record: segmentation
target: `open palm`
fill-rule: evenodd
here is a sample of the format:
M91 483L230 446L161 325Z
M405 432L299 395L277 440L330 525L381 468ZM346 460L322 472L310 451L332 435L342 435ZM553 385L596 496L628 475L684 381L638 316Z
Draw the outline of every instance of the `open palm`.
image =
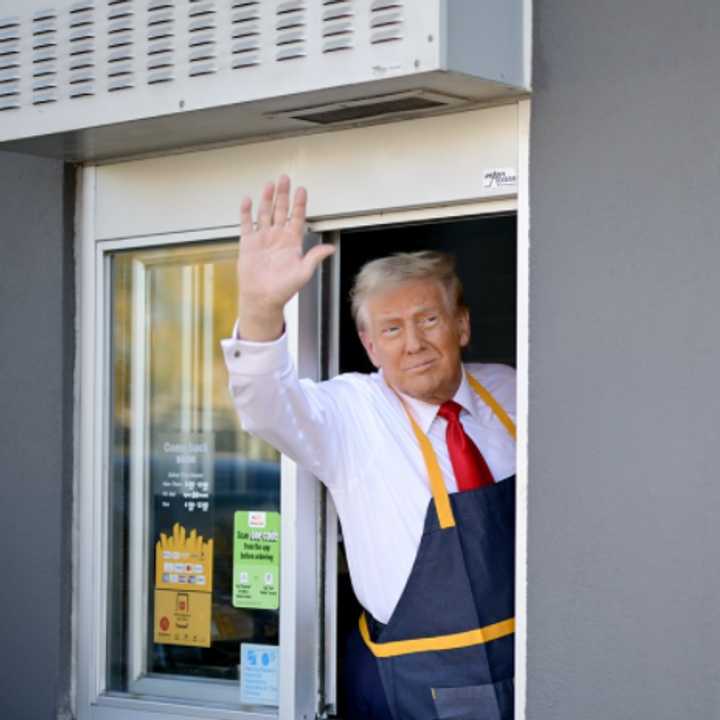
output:
M257 225L253 225L251 198L245 197L241 205L241 233L239 245L237 267L238 293L238 317L241 336L259 340L271 338L257 335L276 335L278 323L282 328L282 308L310 279L318 265L335 250L332 245L316 245L304 255L302 247L306 218L307 194L303 187L296 189L290 210L290 179L283 174L276 184L268 183L263 190L257 216Z

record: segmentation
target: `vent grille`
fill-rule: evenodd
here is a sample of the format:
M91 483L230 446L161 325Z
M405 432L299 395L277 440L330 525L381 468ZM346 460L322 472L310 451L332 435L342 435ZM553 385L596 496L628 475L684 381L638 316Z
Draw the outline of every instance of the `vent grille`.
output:
M106 93L134 89L146 94L153 84L189 81L202 91L202 80L191 79L266 65L272 79L274 64L303 58L311 76L321 77L324 60L330 73L342 73L342 60L368 55L368 68L374 54L384 61L401 48L383 46L391 41L407 41L415 22L406 0L225 0L18 0L17 4L32 8L26 17L17 11L14 16L0 17L0 111L38 107L66 102L74 105L79 97L101 97ZM319 126L436 109L439 104L424 97L384 98L369 102L344 102L338 105L287 112L285 116ZM162 93L149 101L166 99Z
M190 0L188 12L189 52L189 73L191 77L216 73L218 70L216 40L215 35L217 26L215 0Z
M306 13L304 0L286 0L279 3L276 12L276 61L282 61L305 57L307 53L306 48Z
M152 0L148 3L147 30L147 82L151 84L167 82L175 80L175 40L175 7L172 0Z
M134 13L132 0L109 0L107 17L108 25L108 45L107 68L108 90L112 92L131 88L135 86L134 63Z
M74 3L69 9L69 52L70 58L69 73L69 96L73 99L95 95L96 90L95 60L96 36L94 14L95 10L93 2L82 1Z
M0 18L0 111L16 109L20 108L20 18Z
M325 125L411 113L424 110L432 110L458 103L458 99L436 93L419 92L402 94L394 97L387 96L326 106L289 111L282 114L295 119L321 125Z
M248 1L236 0L232 4L232 60L231 65L233 69L255 66L260 64L260 4L259 0Z
M340 50L352 49L354 45L354 17L353 2L348 0L323 0L322 28L322 49L324 53L333 52Z
M58 101L58 47L57 14L53 9L35 13L32 20L32 103L36 105Z
M370 42L374 44L402 40L404 36L404 22L403 3L396 0L373 0L370 7Z

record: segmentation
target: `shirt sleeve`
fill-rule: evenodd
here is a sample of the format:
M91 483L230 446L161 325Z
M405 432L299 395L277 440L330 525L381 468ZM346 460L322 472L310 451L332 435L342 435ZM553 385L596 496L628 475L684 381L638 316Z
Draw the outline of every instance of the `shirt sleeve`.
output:
M229 375L229 388L241 426L246 431L261 438L304 467L330 487L342 476L340 465L349 456L345 428L347 422L339 408L341 402L332 391L332 382L317 383L306 379L300 381L289 353L287 337L284 333L278 340L267 342L254 342L238 339L233 331L233 337L220 341Z

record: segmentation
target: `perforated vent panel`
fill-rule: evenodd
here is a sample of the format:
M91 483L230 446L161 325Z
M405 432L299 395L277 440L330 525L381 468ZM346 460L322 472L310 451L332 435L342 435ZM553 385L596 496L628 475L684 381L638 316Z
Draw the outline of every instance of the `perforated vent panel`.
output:
M31 27L32 38L31 42L32 50L32 103L36 105L55 102L58 98L58 25L56 12L52 10L38 11L33 17Z
M67 80L68 84L68 96L73 99L96 95L96 58L97 34L94 2L84 1L72 4L67 17L68 37L68 51L70 58Z
M276 35L276 60L282 61L306 57L307 28L305 0L285 0L277 4L275 25Z
M216 73L219 68L216 37L217 23L216 1L212 0L190 0L188 10L188 45L189 49L188 66L188 74L192 77Z
M231 50L232 56L231 65L234 70L260 64L261 40L261 27L260 0L236 0L232 2L231 25Z
M147 83L152 84L168 82L174 79L175 75L175 6L173 0L152 0L148 3L147 14L146 49L147 63Z
M0 17L0 110L19 110L25 105L39 105L133 90L142 85L157 86L185 77L194 78L235 70L247 71L267 63L301 62L313 54L330 55L339 51L353 51L403 39L405 31L404 3L394 0L179 0L77 0L35 10L26 16Z
M107 32L109 40L107 58L107 89L112 92L120 90L127 90L133 88L135 84L135 65L136 45L134 35L136 24L135 12L132 0L109 0L107 12Z
M450 57L449 22L439 23L457 8L454 28L462 27L458 4L448 0L161 0L0 0L0 144L93 130L87 140L69 136L43 145L41 153L50 152L70 158L104 157L139 148L178 147L185 143L223 142L235 138L290 133L328 124L368 120L399 113L421 113L442 109L431 104L403 102L385 106L378 99L415 91L443 92L451 96L485 98L499 91L508 95L507 74L500 74L495 45L491 53L493 76L471 75L467 62L475 57L474 36L463 45L464 64L451 78L454 69L440 66ZM520 6L524 0L483 0L493 7L488 17L501 16L508 4ZM347 104L365 100L381 103L372 111ZM103 150L99 137L111 138L109 151ZM324 108L311 120L312 108Z
M16 17L12 18L0 18L0 110L10 110L20 108L21 100L20 82L21 76L20 31L20 19Z
M322 29L323 38L322 49L325 53L341 50L348 50L353 48L354 38L354 28L355 14L352 0L323 0Z
M370 26L371 30L370 41L374 44L402 40L404 36L404 11L402 2L390 0L372 0L370 11Z

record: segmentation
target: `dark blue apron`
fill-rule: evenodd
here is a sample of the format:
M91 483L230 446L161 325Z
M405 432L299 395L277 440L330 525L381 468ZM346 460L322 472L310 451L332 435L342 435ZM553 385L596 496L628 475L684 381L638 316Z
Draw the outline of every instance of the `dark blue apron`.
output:
M376 656L388 704L395 720L512 720L514 689L514 589L515 477L470 491L448 495L431 443L407 413L423 453L433 491L418 552L406 586L388 624L381 628L377 637L372 637L365 616L360 617L360 632L371 652ZM514 438L515 425L494 399L474 378L468 378L472 387L487 402Z

